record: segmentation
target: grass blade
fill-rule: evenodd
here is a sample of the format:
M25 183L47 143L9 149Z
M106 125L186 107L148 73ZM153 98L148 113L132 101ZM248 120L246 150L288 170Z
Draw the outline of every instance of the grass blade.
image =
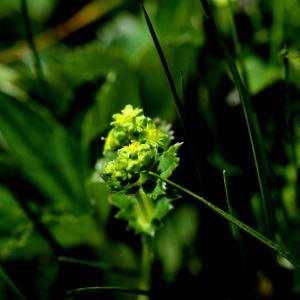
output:
M157 51L160 59L167 78L173 97L175 101L178 117L183 128L184 126L184 112L182 104L179 96L177 92L175 83L172 76L165 56L157 36L148 14L143 4L142 0L138 0L145 18L147 25Z
M0 277L11 289L17 297L18 299L23 300L27 300L27 299L19 289L13 281L6 272L2 266L0 266Z
M123 268L121 267L112 265L108 263L101 262L97 262L85 260L82 260L74 258L63 256L61 256L57 259L61 262L73 264L80 265L88 267L96 268L100 270L116 273L126 276L135 277L139 276L139 272L136 270Z
M176 107L177 115L182 128L184 136L188 146L188 150L191 156L195 170L195 174L198 180L199 186L201 189L203 186L203 182L198 161L198 156L196 153L195 148L193 142L193 138L190 134L190 131L185 127L188 123L183 104L177 92L175 82L173 78L165 56L155 31L148 14L143 4L142 0L138 0L145 18L147 25L155 47L167 78L173 97ZM182 77L182 83L183 85L183 75ZM182 85L182 93L184 90Z
M265 179L267 174L264 162L265 157L260 130L257 120L251 108L251 105L248 94L244 86L236 65L234 60L219 33L209 5L207 0L200 0L202 5L209 29L214 34L219 45L223 52L229 68L238 91L241 103L249 136L257 177L261 198L262 204L262 208L264 215L265 231L268 236L274 237L274 228L271 215L272 215L272 207L267 185Z
M226 170L223 170L223 179L225 191L227 205L229 214L233 216L235 216L235 214L232 207L230 198L229 193L228 186L228 182ZM231 227L231 231L232 235L235 240L239 240L240 242L240 235L239 231L235 225L231 224L230 223Z
M149 174L150 175L163 181L182 192L202 202L206 206L212 210L220 216L238 227L242 230L250 235L271 249L276 251L280 255L288 260L298 269L300 269L300 261L291 254L290 251L284 248L268 238L259 232L247 225L225 211L216 206L204 198L181 186L167 179L166 179L155 173L150 171Z
M123 287L117 287L105 286L103 287L89 287L81 288L69 291L66 294L66 298L77 295L84 294L91 294L89 293L99 294L99 295L109 291L110 292L116 292L130 294L138 295L142 295L150 297L150 293L148 291L136 289L131 289Z

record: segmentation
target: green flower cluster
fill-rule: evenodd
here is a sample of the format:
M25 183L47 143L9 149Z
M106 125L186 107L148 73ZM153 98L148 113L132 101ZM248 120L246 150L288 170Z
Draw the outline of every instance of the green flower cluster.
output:
M113 120L111 124L113 127L109 132L106 138L104 138L105 142L103 151L104 157L113 157L113 159L108 161L104 166L102 172L102 177L108 185L111 190L116 191L125 191L130 192L134 187L142 185L147 179L147 173L154 165L158 157L169 145L171 138L167 133L160 130L151 118L145 116L142 109L138 108L134 108L130 105L126 105L124 109L119 113L113 115Z

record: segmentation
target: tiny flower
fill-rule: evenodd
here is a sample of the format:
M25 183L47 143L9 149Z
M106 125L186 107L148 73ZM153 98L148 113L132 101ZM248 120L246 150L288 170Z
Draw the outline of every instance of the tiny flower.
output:
M165 149L169 142L169 137L167 134L163 132L151 121L150 123L149 121L144 130L144 138L145 142L149 143L151 146L160 148Z
M156 151L148 144L142 144L135 142L118 150L116 158L105 165L102 172L102 176L112 190L130 189L141 177L140 176L143 171L151 166L154 160L156 155Z

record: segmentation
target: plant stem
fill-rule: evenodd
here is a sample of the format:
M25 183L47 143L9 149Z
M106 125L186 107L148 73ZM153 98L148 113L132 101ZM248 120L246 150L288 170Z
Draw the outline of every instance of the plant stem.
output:
M237 226L245 232L252 236L270 248L276 251L280 255L285 258L293 264L296 268L300 270L300 260L296 258L292 255L288 249L284 248L249 226L239 220L225 211L216 206L204 198L177 184L155 173L150 171L149 174L150 175L161 180L165 182L186 194L200 201L205 205L216 213L220 216L233 224Z
M139 289L142 290L150 291L151 283L152 268L153 258L153 237L152 237L148 235L144 234L141 237L142 245L142 249L141 270L141 276L140 280ZM137 300L144 300L148 299L148 297L144 295L139 295Z

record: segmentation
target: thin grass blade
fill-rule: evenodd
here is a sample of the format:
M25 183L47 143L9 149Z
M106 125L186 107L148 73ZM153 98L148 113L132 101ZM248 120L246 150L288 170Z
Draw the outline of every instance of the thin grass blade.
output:
M126 276L134 277L138 277L140 273L136 270L124 268L117 266L112 265L108 263L91 261L87 260L82 260L65 256L59 256L58 261L62 262L67 263L89 267L96 268L100 270L106 271L119 274Z
M173 97L175 101L178 117L183 128L184 126L184 113L182 104L176 89L176 86L172 76L165 56L157 36L151 21L147 12L143 4L142 0L138 0L139 3L143 13L150 33L154 43L156 49L160 59L167 78Z
M238 91L241 103L249 136L257 177L261 197L263 214L264 214L265 231L268 236L274 237L274 221L272 217L273 206L271 202L267 184L265 179L268 173L266 169L266 163L264 162L266 158L263 147L261 133L258 123L252 109L248 94L245 88L235 62L222 38L219 33L209 5L207 0L200 0L210 30L215 36L218 43L224 54L227 63Z
M163 181L167 183L182 192L202 202L206 206L212 210L220 216L238 227L242 230L250 235L271 249L276 251L280 255L288 260L298 269L300 269L300 260L294 257L290 252L290 251L271 240L259 232L242 222L238 219L213 204L204 198L181 186L167 179L166 179L155 173L150 171L149 174L150 175Z
M101 295L101 294L109 292L115 292L129 294L138 295L142 295L150 297L150 293L148 291L136 289L131 289L123 287L118 287L104 286L102 287L89 287L81 288L69 291L66 294L66 298L77 295L88 294L92 293Z
M27 299L16 285L6 272L2 266L0 266L0 277L11 289L14 293L18 299L23 300L27 300Z

